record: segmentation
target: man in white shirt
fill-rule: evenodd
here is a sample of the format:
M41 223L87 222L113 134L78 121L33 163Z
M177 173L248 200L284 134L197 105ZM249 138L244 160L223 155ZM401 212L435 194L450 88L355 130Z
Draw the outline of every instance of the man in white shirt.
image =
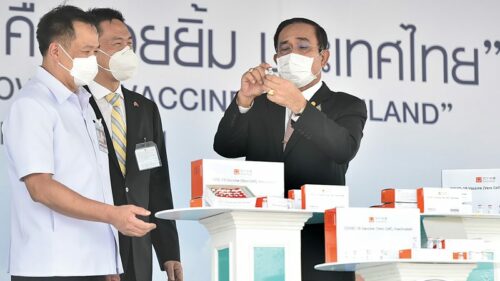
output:
M99 46L97 33L93 18L80 9L72 6L59 6L43 16L38 24L37 37L43 60L35 75L23 88L10 108L4 126L5 143L11 186L11 235L9 272L12 280L119 280L118 274L123 272L118 249L118 231L131 236L143 236L156 226L138 219L135 215L148 216L150 212L134 205L114 206L109 177L107 148L102 129L102 120L97 119L89 105L90 94L81 87L93 79L98 71L95 53Z

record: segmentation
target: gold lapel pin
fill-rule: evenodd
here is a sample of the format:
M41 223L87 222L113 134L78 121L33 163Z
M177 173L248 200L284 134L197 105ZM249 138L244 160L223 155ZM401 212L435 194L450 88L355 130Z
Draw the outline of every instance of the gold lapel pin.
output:
M314 101L312 101L311 104L312 106L316 106L316 102Z

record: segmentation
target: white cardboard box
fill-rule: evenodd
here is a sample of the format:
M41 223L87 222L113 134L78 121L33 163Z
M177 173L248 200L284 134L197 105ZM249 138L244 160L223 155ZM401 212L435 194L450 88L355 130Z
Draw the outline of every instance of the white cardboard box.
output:
M384 203L405 202L412 203L416 203L417 201L417 194L416 189L410 189L390 188L386 188L388 189L383 189L381 192L381 202Z
M399 251L399 259L408 259L420 261L434 261L449 262L459 260L484 261L485 262L494 260L494 256L493 252L483 251L460 250L440 249L417 248L413 249L404 249Z
M291 202L291 209L301 209L302 207L302 191L299 189L290 189L292 190L288 190L288 198Z
M255 208L257 196L256 198L251 191L244 186L217 185L207 185L204 191L203 200L206 206L236 208ZM243 195L235 196L235 193L241 194Z
M256 207L266 209L274 209L279 210L290 209L290 202L288 198L268 197L259 197L258 199L257 197Z
M439 249L417 248L411 249L404 249L399 251L399 259L407 259L423 261L427 260L430 261L447 261L449 262L453 260L453 253L451 250L443 249Z
M500 169L457 169L455 170L442 170L442 186L451 188L471 190L472 194L473 213L487 213L500 214Z
M284 163L229 160L202 159L191 162L191 198L203 198L202 202L203 206L224 207L247 207L251 206L255 207L255 201L256 197L275 197L284 198Z
M365 261L381 259L397 259L399 256L399 249L420 248L420 215L418 209L350 208L337 208L325 211L325 251L326 262L338 262Z
M440 188L425 187L417 189L417 196L418 206L421 212L425 214L472 214L472 195L470 190L464 190L445 188Z
M396 209L405 208L418 208L418 206L416 202L395 202L391 203L385 203L380 207L385 208L398 208Z
M476 251L476 252L488 250L487 245L483 239L444 239L442 243L444 248L453 251Z
M336 208L345 208L349 206L349 190L347 186L327 185L320 185L306 184L301 187L302 194L301 198L302 208L303 209L319 212L323 212L327 209Z

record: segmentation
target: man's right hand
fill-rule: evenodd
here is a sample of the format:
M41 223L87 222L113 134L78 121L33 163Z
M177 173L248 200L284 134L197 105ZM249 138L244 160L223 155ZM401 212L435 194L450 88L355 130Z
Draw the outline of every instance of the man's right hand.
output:
M105 277L105 281L120 281L120 275L118 274L113 274L111 275L106 275Z
M136 217L139 216L149 216L151 212L143 208L132 205L123 205L121 206L115 206L112 210L110 219L110 223L117 228L117 230L123 234L128 236L141 237L145 235L152 230L156 228L156 225L153 223L148 223L141 220Z
M250 107L254 99L258 96L265 92L268 89L264 87L264 83L265 71L272 66L266 63L263 63L256 67L251 68L242 75L241 82L241 87L238 93L237 100L237 105L244 107Z
M123 235L141 237L157 227L152 223L147 223L137 218L137 216L149 216L151 212L143 208L131 205L116 206L103 203L84 197L61 183L52 178L52 174L42 173L34 173L24 177L23 180L33 201L40 203L55 211L64 215L78 219L108 223L114 225Z

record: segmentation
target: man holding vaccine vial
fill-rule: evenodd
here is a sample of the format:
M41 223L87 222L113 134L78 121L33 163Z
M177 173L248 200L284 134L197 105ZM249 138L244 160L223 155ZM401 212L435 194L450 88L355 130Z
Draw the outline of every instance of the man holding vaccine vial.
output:
M305 184L345 185L345 175L349 163L355 156L359 148L367 115L364 101L347 93L331 91L322 80L321 70L327 64L330 54L326 32L320 25L308 19L302 18L293 18L284 21L279 25L274 37L275 54L274 59L277 64L278 74L274 75L269 72L271 65L263 63L246 71L242 76L240 89L221 120L214 141L214 150L222 156L231 158L244 157L251 161L283 162L285 166L285 195L289 189L298 189ZM324 224L306 225L302 233L302 280L354 280L354 275L350 273L321 272L314 269L314 265L324 263Z

